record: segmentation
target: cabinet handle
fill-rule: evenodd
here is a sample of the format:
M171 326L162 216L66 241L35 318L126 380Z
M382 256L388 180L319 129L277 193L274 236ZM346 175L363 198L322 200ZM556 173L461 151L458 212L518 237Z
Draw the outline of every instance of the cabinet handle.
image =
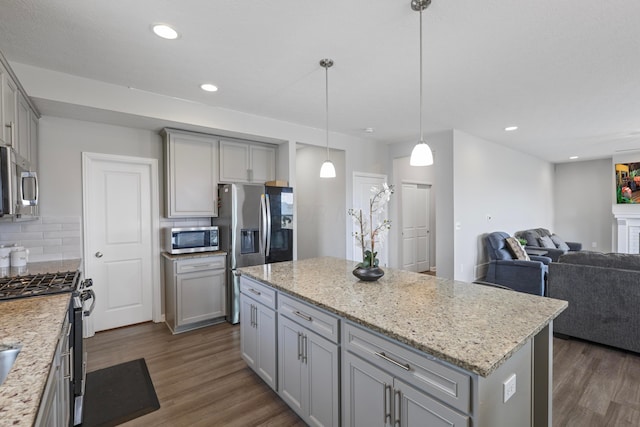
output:
M70 336L71 330L73 325L70 322L67 327L67 332L66 330L65 336L68 337Z
M307 335L304 335L303 333L303 354L302 359L303 363L307 364L308 346Z
M391 386L385 383L384 382L383 397L383 401L384 415L383 424L386 425L387 421L387 419L389 419L389 423L391 423L392 417L390 409L391 406L390 403L388 405L388 400L390 401L391 399ZM389 391L389 393L386 392Z
M301 311L294 311L294 314L299 317L304 319L305 320L310 322L313 320L312 317L300 312Z
M297 347L298 355L297 353L298 359L299 360L300 360L302 356L301 347L301 340L302 334L299 332L297 332Z
M409 371L411 369L409 364L404 364L397 361L393 359L388 356L383 352L375 352L374 354L379 357L403 369Z
M255 318L254 322L254 326L257 330L258 326L258 315L257 306L258 305L254 306L254 318Z
M250 321L251 327L253 327L255 326L254 315L254 307L252 303L250 306Z
M260 296L261 294L262 293L252 288L249 288L249 291L256 295Z
M397 390L395 391L394 392L394 403L395 409L396 419L394 423L394 427L396 425L401 426L402 401L401 392Z

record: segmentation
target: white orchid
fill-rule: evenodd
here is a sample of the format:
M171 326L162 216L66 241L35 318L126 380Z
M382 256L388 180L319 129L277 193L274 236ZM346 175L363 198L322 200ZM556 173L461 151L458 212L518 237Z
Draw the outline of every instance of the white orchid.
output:
M357 225L360 231L354 231L353 235L356 239L357 244L362 250L363 261L361 267L378 267L378 261L376 257L375 247L376 243L381 245L383 241L385 232L390 229L392 223L388 219L378 220L373 228L374 220L374 213L377 219L381 216L394 191L394 185L389 185L385 182L380 186L373 186L371 189L372 196L369 201L369 217L363 216L362 210L349 209L348 214L352 216L356 225Z

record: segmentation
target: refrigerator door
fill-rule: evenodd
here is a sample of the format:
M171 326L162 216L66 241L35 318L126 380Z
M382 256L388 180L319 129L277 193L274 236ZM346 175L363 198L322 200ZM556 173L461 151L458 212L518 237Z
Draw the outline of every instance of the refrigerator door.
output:
M265 195L268 209L267 213L269 229L267 235L266 263L289 261L293 260L293 189L288 187L265 187Z

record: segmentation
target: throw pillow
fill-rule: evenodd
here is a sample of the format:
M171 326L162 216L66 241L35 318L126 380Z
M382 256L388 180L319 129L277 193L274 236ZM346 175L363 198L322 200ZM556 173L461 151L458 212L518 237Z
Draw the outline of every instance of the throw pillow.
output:
M570 248L564 240L555 234L552 234L550 238L557 248L565 251L569 251Z
M530 260L529 256L524 249L516 237L508 237L505 241L507 247L514 257L515 259L522 260Z
M555 249L556 247L554 243L549 236L541 236L543 237L539 237L539 242L541 247L546 248L551 248Z

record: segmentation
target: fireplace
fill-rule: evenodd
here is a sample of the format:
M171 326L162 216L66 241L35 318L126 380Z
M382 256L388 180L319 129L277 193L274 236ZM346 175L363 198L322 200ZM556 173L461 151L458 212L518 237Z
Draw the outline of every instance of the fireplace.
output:
M617 243L616 252L623 253L640 254L640 205L632 205L613 205L612 211L615 218Z

